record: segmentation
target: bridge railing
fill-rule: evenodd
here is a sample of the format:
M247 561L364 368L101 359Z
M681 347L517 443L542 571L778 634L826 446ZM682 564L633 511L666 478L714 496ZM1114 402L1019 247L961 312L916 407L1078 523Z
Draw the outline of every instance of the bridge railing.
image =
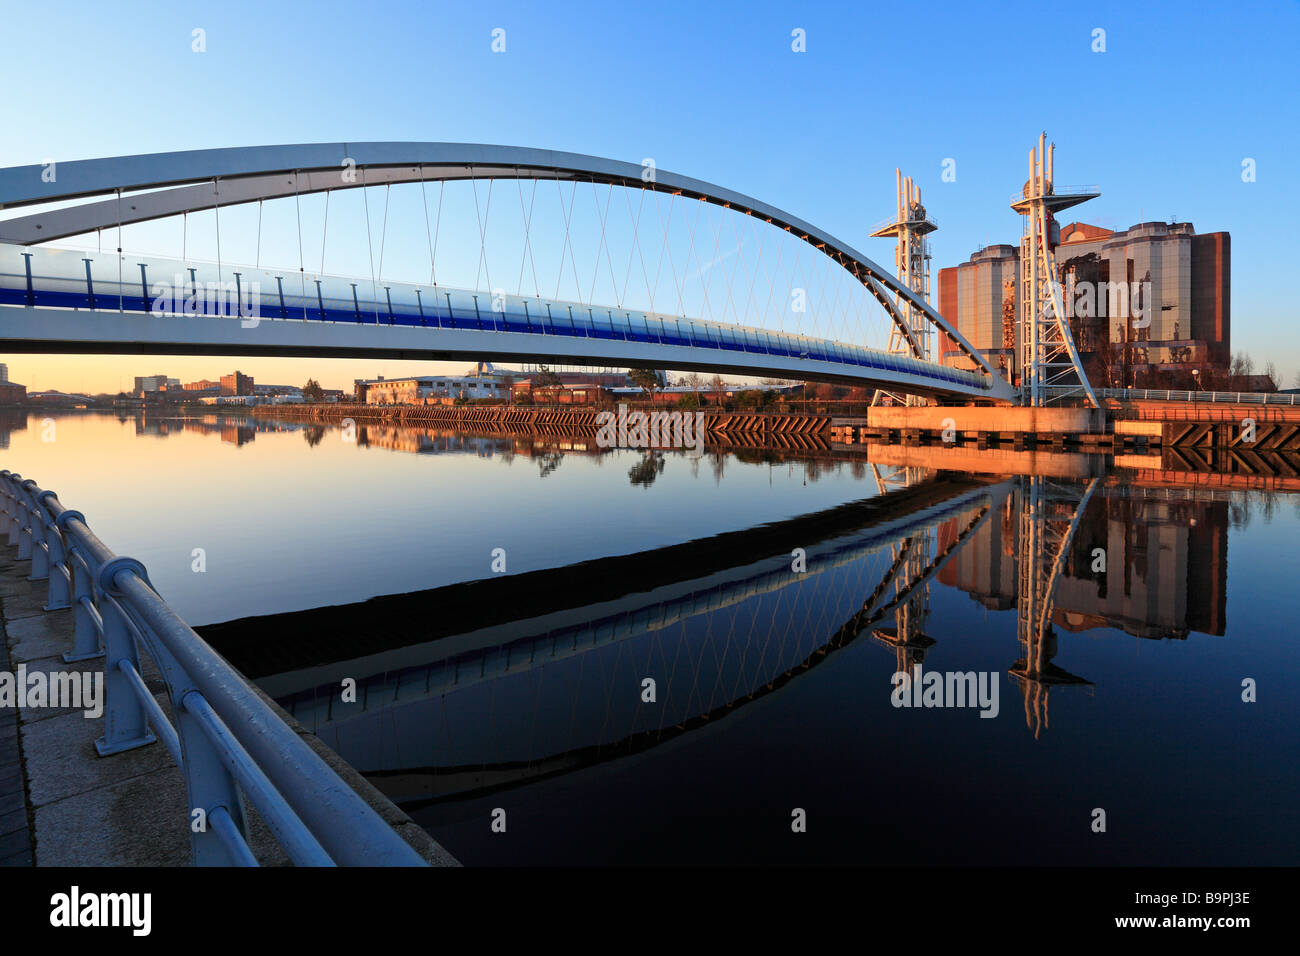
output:
M190 809L191 846L195 865L259 865L248 844L247 797L290 858L296 865L424 865L424 861L242 678L167 605L150 584L144 566L135 559L114 554L89 528L82 513L65 508L55 494L5 469L0 472L0 501L9 544L18 546L18 559L31 559L31 581L48 580L46 611L71 609L74 616L74 646L63 658L67 663L104 659L104 734L95 743L103 757L155 743L160 738L184 774ZM154 660L167 685L174 725L143 680L140 661L142 652Z
M867 235L872 235L885 229L899 224L899 217L895 215L881 220L873 224L867 231ZM927 214L922 221L934 229L938 229L938 225L937 221L934 217Z
M1083 184L1079 185L1065 185L1059 186L1053 185L1051 191L1046 195L1063 197L1070 196L1091 196L1100 194L1100 187L1096 184ZM1010 198L1010 204L1014 206L1028 198L1022 190L1012 194Z
M1194 391L1185 390L1150 389L1098 389L1098 397L1115 399L1123 401L1142 400L1225 404L1247 404L1293 406L1300 404L1297 400L1300 395L1293 393Z
M249 266L28 247L0 243L0 305L139 313L166 316L200 315L222 317L253 327L262 322L289 320L436 328L610 340L827 362L917 376L958 388L986 390L993 386L988 376L878 349L776 330L631 309L601 307L555 299L456 289L451 287L271 270Z

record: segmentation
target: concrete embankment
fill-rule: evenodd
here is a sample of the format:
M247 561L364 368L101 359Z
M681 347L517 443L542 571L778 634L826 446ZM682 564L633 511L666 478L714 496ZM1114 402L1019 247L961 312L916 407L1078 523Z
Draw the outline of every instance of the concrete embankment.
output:
M818 438L839 446L867 443L921 443L1071 449L1085 453L1120 454L1155 447L1247 447L1254 451L1300 451L1300 407L1139 401L1121 403L1110 401L1102 410L1077 407L965 406L872 407L853 414L820 410L813 413L698 410L709 437ZM255 407L252 414L261 418L329 424L350 421L404 426L583 435L596 433L600 409L593 406L403 405L312 404Z
M101 758L93 744L103 733L104 717L89 718L79 709L31 706L0 709L0 863L46 866L179 866L191 864L188 803L184 777L161 742ZM102 671L103 659L66 665L61 655L73 647L73 620L70 610L45 612L46 583L28 581L32 563L16 558L17 548L0 542L0 619L3 623L4 654L0 654L0 671L51 674L79 671L84 675ZM455 859L348 764L258 690L270 707L419 854L436 865L456 865ZM286 865L290 862L252 806L248 808L250 847L262 865ZM166 684L146 655L141 662L144 681L168 717L174 719Z
M1132 429L1146 428L1159 434L1161 443L1167 446L1244 449L1255 452L1300 451L1300 406L1142 400L1113 404L1110 410L1117 430L1122 426Z
M572 429L578 432L594 432L601 425L597 418L601 410L595 406L425 405L399 405L314 404L262 406L253 408L257 417L288 421L304 421L325 424L338 424L349 418L358 423L379 423L418 426L472 427L500 429ZM821 434L829 425L828 415L773 414L700 409L701 421L707 433ZM655 408L660 412L685 411L672 408Z

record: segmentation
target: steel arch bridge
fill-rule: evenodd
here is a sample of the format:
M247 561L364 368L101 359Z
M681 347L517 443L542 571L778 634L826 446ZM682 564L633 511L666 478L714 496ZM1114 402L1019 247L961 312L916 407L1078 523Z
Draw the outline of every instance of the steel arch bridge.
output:
M0 169L0 211L48 206L0 220L0 305L0 347L17 352L126 353L366 357L417 359L468 358L719 371L890 387L915 394L1012 401L1015 392L957 330L916 293L858 250L788 212L720 186L637 164L550 150L475 144L381 142L267 146L161 153L60 163L52 177L44 164ZM134 257L125 273L121 259L111 275L93 273L91 260L40 244L109 229L267 200L383 185L502 179L568 181L643 189L706 202L761 221L815 248L852 276L883 309L911 352L663 313L536 297L486 295L474 291L388 282L364 298L354 283L304 279L296 292L290 271L193 268L189 260ZM976 367L969 372L928 361L903 313L904 303L950 340ZM229 285L232 275L238 304L250 306L242 322L180 304L205 287ZM176 274L187 286L169 307L160 307L151 281Z

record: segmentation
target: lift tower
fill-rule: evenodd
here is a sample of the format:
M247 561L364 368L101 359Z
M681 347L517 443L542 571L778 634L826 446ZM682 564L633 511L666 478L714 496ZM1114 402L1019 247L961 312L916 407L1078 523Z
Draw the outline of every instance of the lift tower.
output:
M1040 134L1039 144L1029 153L1029 177L1019 196L1012 197L1011 207L1022 216L1024 224L1020 255L1022 308L1017 347L1022 404L1038 407L1082 399L1093 408L1100 406L1085 374L1070 329L1053 250L1060 237L1054 213L1101 195L1095 186L1054 188L1054 143L1045 150L1045 134Z
M896 167L896 217L876 226L870 234L871 238L897 238L895 255L897 275L903 285L928 302L930 298L930 255L926 236L938 228L921 203L920 189ZM896 295L894 309L896 322L891 328L888 351L929 361L934 351L932 345L933 333L922 312L901 295ZM894 402L913 406L927 404L921 397L877 390L872 404L880 404L883 397L888 394ZM900 324L910 333L912 345Z

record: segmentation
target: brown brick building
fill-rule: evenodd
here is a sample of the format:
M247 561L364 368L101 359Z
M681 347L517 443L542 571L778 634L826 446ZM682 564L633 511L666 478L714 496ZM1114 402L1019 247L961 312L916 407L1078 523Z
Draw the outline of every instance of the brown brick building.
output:
M1231 359L1230 285L1231 249L1229 233L1196 234L1191 223L1144 222L1119 232L1080 222L1060 227L1055 253L1075 341L1086 363L1113 361L1116 354L1126 353L1129 365L1146 371L1226 367ZM1020 284L1020 246L1001 243L981 249L960 265L938 270L938 309L993 364L1014 371L1015 338L1024 309ZM951 339L939 336L940 360L959 367L970 367ZM1116 303L1140 312L1140 321L1128 321Z
M224 376L220 380L220 395L225 396L244 396L254 394L254 381L252 377L236 371Z

